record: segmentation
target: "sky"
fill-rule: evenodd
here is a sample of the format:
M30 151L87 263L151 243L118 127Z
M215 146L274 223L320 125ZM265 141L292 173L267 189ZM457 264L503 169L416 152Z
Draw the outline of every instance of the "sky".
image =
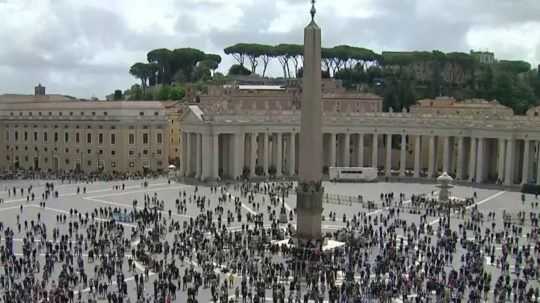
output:
M32 94L34 86L40 83L47 87L47 92L66 94L82 98L98 97L103 98L118 88L125 89L138 81L129 74L128 69L134 62L146 62L146 53L151 49L194 47L210 53L220 53L224 58L219 70L226 72L235 59L222 53L224 48L239 42L272 44L285 43L302 43L303 28L309 21L310 0L22 0L0 0L0 94L11 93ZM317 22L322 29L323 47L345 44L369 48L375 51L435 50L468 52L472 49L494 51L497 59L524 60L536 66L540 63L540 0L317 0ZM270 74L280 75L279 62L272 62Z

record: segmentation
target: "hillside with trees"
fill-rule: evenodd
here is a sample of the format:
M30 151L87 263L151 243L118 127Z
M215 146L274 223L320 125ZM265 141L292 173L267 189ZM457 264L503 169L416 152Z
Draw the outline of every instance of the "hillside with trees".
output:
M323 77L330 77L341 80L346 88L376 93L384 97L384 108L399 111L413 104L419 99L441 96L451 96L457 99L482 98L489 100L498 100L501 104L511 107L518 114L522 114L540 100L540 73L527 62L503 60L484 63L473 53L430 51L386 52L379 54L369 49L346 45L340 45L329 48L323 48L321 53L322 59ZM185 94L184 85L189 83L202 88L210 81L218 79L222 81L230 76L255 74L267 78L270 64L279 64L281 72L279 77L285 79L301 77L303 72L303 44L283 44L273 45L250 43L239 43L225 48L224 53L231 56L237 62L229 67L227 76L216 72L222 60L221 55L209 54L195 48L182 48L171 50L163 48L151 50L147 54L146 62L137 62L130 67L129 73L141 82L123 93L123 98L135 100L181 100Z

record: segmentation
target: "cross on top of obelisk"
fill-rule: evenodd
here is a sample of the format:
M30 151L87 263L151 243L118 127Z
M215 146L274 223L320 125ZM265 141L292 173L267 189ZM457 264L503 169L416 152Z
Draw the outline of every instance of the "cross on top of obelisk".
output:
M313 22L316 13L315 4L315 0L312 0L312 7L310 12L311 14L312 20Z

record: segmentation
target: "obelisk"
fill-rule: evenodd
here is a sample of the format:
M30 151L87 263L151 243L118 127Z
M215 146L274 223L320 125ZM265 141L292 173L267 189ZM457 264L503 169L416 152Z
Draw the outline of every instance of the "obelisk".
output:
M301 241L319 240L322 236L321 229L322 199L324 190L321 183L322 175L322 124L321 101L321 30L315 22L315 0L312 0L311 21L304 30L304 53L303 88L301 108L301 120L299 150L299 177L297 191L297 238Z

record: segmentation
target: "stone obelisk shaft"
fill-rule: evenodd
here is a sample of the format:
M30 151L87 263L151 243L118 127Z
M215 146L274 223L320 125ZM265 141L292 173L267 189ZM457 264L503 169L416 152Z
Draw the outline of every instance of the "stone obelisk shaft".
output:
M321 222L323 189L321 185L322 171L322 124L321 101L321 30L313 20L304 30L304 51L303 94L301 109L301 121L299 155L299 183L297 191L297 235L300 240L316 240L321 239Z

